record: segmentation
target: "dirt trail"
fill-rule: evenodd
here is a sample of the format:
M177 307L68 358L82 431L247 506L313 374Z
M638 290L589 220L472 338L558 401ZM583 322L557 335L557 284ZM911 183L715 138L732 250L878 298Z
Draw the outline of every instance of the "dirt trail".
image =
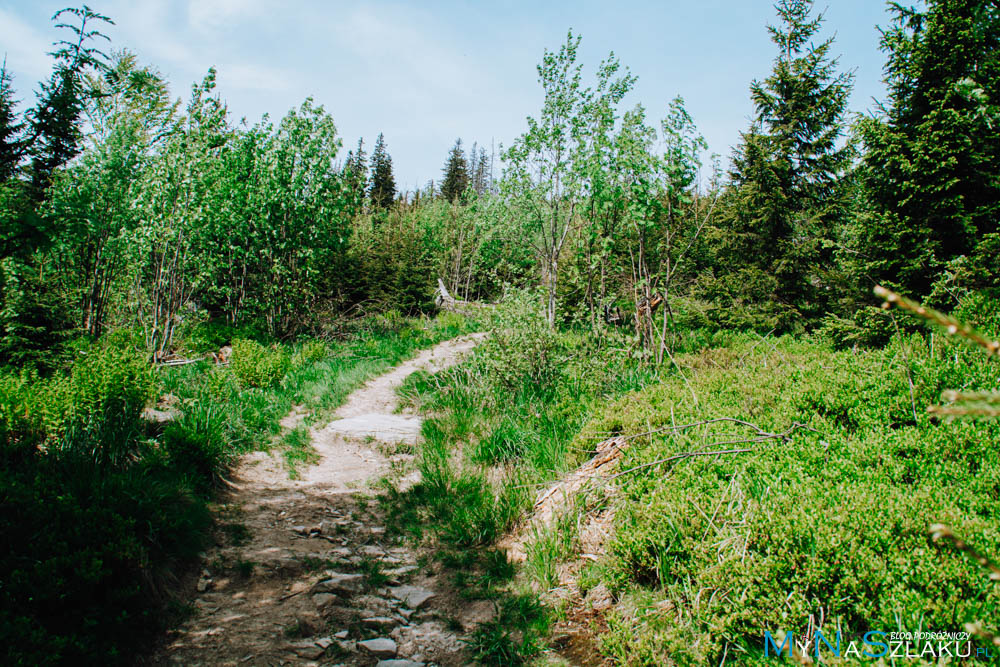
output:
M391 667L468 664L461 636L492 613L492 605L461 600L449 587L447 580L423 555L387 536L376 503L370 503L369 485L396 469L404 469L421 428L418 415L394 413L398 406L395 389L416 370L438 371L455 363L479 341L479 334L443 342L375 379L350 395L331 423L312 432L313 445L321 457L316 465L300 470L301 480L291 480L281 461L261 451L243 458L234 472L234 489L220 509L220 543L207 554L200 579L192 584L193 614L171 637L153 663L161 665L357 665Z

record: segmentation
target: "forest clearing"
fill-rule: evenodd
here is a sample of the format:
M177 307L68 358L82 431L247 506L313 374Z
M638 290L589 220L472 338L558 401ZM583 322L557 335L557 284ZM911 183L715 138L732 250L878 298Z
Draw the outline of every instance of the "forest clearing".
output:
M614 51L595 64L581 35L560 25L560 42L538 45L531 29L518 35L539 59L531 114L508 141L442 145L443 169L422 187L404 188L387 133L349 143L319 94L278 117L241 118L222 96L226 69L197 61L204 76L180 97L155 63L111 39L117 20L88 6L58 10L41 29L52 48L34 90L15 29L39 11L30 3L0 10L0 36L12 46L0 72L0 536L0 661L5 665L354 665L388 667L478 665L970 665L1000 660L1000 5L994 0L927 0L912 8L891 2L867 35L878 50L882 97L852 108L861 71L840 64L838 26L811 0L778 0L753 28L768 39L765 68L747 82L753 114L723 158L710 151L691 104L678 94L644 106L644 81ZM186 20L206 30L223 19L262 26L271 9L192 3ZM349 4L309 10L361 30ZM124 30L148 30L128 5L113 0ZM257 75L252 85L299 92L299 79L275 83ZM441 18L444 8L398 8L400 16ZM329 109L367 105L360 95L340 95ZM329 52L347 58L349 40L339 33Z

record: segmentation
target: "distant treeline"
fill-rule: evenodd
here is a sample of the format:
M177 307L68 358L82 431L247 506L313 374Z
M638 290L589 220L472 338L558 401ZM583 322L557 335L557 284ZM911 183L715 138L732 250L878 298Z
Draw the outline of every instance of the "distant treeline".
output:
M4 71L0 91L0 364L45 364L52 351L82 333L95 338L119 326L141 331L151 356L169 351L177 328L213 318L283 336L317 329L325 315L390 307L411 313L428 307L438 275L458 297L494 299L506 284L544 288L549 323L627 324L647 350L661 352L676 328L701 325L795 332L821 327L845 342L878 343L889 331L870 306L870 287L879 281L947 309L972 290L995 290L1000 283L1000 55L1000 15L987 0L932 0L923 11L891 5L882 37L888 98L869 114L851 118L847 110L853 75L838 68L833 38L821 38L822 20L809 0L780 0L770 33L777 51L772 71L749 87L756 115L733 151L731 169L699 178L704 142L679 97L669 104L661 121L653 123L644 107L620 108L637 79L612 54L588 80L576 58L580 38L571 33L557 51L546 51L537 70L546 101L524 134L498 155L474 146L467 156L459 140L448 155L441 179L417 193L398 193L385 139L380 135L369 160L362 142L345 156L331 115L310 99L276 123L266 118L252 127L233 123L215 89L215 71L194 87L186 107L173 100L163 77L126 51L101 52L103 15L76 9L34 106L20 114L11 77Z

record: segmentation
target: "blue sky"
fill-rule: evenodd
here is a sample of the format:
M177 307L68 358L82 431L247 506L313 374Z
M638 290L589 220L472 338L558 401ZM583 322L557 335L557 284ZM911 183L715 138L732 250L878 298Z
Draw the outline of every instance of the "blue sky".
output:
M764 26L775 18L772 0L685 0L594 2L491 1L351 2L340 0L88 0L92 8L111 17L117 24L107 29L113 48L127 48L168 77L175 95L184 96L210 65L218 68L219 90L235 119L256 122L265 111L278 118L310 94L333 115L347 151L364 135L369 151L378 133L384 131L400 188L407 191L439 177L449 148L459 136L467 144L507 144L525 128L525 116L536 114L542 103L535 68L545 48L558 49L570 27L583 37L580 59L590 74L611 50L640 78L627 104L643 103L651 119L663 117L669 100L680 94L713 152L722 155L724 164L752 112L748 90L751 80L767 76L775 53ZM889 23L882 0L820 0L816 8L825 9L824 35L837 34L834 48L843 69L856 70L856 84L850 108L863 113L884 96L877 26ZM26 101L49 71L50 59L45 55L56 35L49 18L68 0L0 0L0 54L5 54L20 98Z

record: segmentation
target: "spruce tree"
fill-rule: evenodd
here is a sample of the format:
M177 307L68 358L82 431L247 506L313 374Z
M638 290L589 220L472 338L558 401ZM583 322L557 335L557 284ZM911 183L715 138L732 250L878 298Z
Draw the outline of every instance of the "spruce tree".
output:
M23 141L22 134L24 126L20 121L16 109L16 102L13 97L12 77L8 74L5 61L0 71L0 184L10 180L16 173L21 157Z
M489 181L489 162L484 148L479 148L477 152L474 145L471 155L471 169L470 167L473 188L478 195L481 195L488 191L490 186Z
M392 171L392 157L388 154L383 134L380 133L376 142L372 156L371 169L371 181L369 187L369 197L373 208L377 210L386 210L392 205L396 192L396 187Z
M344 167L344 176L352 203L355 210L360 210L363 205L368 185L368 165L367 156L364 150L364 139L360 137L355 151L349 151Z
M443 169L444 177L441 187L441 193L444 198L453 203L458 201L464 194L470 183L469 165L462 147L462 141L459 137L450 151L445 165Z
M56 13L52 19L59 21L67 14L77 17L79 25L57 23L56 27L70 29L72 40L61 40L54 45L58 48L52 54L56 59L55 69L49 80L41 85L38 104L30 116L31 189L36 200L40 200L51 181L53 172L79 154L81 133L79 123L84 104L85 85L84 74L87 69L101 69L107 56L95 47L88 46L89 41L99 37L108 40L107 36L87 24L97 22L114 25L110 19L85 7L81 9L65 9Z
M779 51L770 76L750 86L756 114L752 128L744 134L734 156L721 256L732 279L725 289L731 303L750 304L749 325L782 330L796 329L822 315L826 308L825 297L832 258L827 240L831 238L846 209L840 180L852 161L850 148L841 145L853 74L837 72L837 60L830 55L833 39L812 43L822 24L822 14L811 19L813 0L782 0L775 6L780 22L767 28Z
M894 22L882 34L881 48L889 55L885 71L890 95L882 116L863 123L862 130L867 150L862 173L870 214L859 221L856 238L861 286L868 292L873 282L892 284L908 294L927 295L949 262L961 256L995 255L1000 247L1000 180L997 176L1000 153L1000 11L992 0L930 0L923 12L893 4ZM973 270L967 272L973 283L983 271Z

